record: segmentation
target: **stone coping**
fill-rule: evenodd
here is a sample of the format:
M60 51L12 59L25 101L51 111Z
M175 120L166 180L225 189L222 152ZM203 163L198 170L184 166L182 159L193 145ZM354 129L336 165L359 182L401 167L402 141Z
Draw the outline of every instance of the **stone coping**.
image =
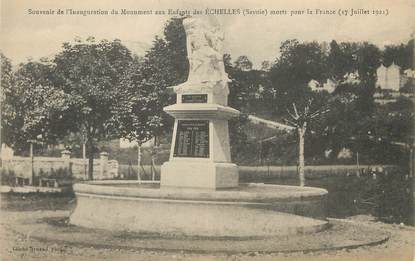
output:
M157 185L155 184L160 184L160 181L144 180L95 180L93 181L84 181L83 183L87 184L96 185L115 185L134 184L152 184Z
M303 201L319 199L328 194L327 190L313 187L304 187L281 185L271 185L260 183L248 183L242 184L237 188L222 190L212 190L181 188L159 187L159 182L127 181L91 181L93 182L78 183L73 186L74 192L80 194L84 194L100 195L118 197L147 198L175 200L189 200L212 201L244 202L259 203L266 203L292 201Z
M64 192L68 190L68 187L61 187L57 188L53 187L46 187L26 186L18 186L14 187L8 186L2 186L4 185L0 186L0 192L3 193L12 193L10 192L26 194L27 193L60 193Z

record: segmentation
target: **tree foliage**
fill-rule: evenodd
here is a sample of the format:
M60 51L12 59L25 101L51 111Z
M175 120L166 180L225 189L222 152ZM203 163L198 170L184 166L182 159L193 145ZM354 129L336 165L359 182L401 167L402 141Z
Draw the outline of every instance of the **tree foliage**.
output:
M376 70L382 61L387 65L386 60L393 60L405 70L408 66L404 61L403 57L407 56L410 44L398 46L391 46L382 51L374 45L369 43L345 43L332 41L328 50L323 46L313 42L300 43L296 40L289 40L282 43L280 50L281 55L275 61L269 72L269 78L271 83L265 91L268 95L264 96L264 103L269 105L268 118L278 119L287 117L287 108L292 108L292 103L295 103L299 111L303 111L309 98L320 100L311 111L316 110L318 106L330 106L330 111L309 126L308 138L305 142L305 153L307 158L316 157L324 158L324 153L328 150L332 151L331 157L336 157L338 152L344 148L350 148L354 151L364 151L366 147L373 149L362 154L368 155L379 155L376 162L382 162L381 158L385 159L386 155L374 152L388 147L391 152L391 145L384 142L373 142L383 135L377 134L373 135L375 129L379 128L387 132L392 130L392 124L386 122L393 120L394 111L387 106L375 105L373 95L375 91ZM331 94L324 91L320 92L312 92L308 86L309 80L315 80L322 85L328 78L337 85L335 92ZM395 126L400 126L404 129L409 129L406 125L410 121L408 116L394 120ZM405 130L405 136L410 135ZM385 109L389 112L381 112Z
M134 62L123 79L122 86L130 95L129 111L122 117L122 124L120 129L122 132L122 136L128 139L142 142L152 137L160 135L165 131L169 130L173 120L163 113L163 107L175 101L167 88L183 82L187 79L188 71L188 66L186 47L186 40L185 33L181 19L170 19L165 27L163 39L157 36L154 40L152 47L146 53L143 59L135 59Z
M22 150L27 146L27 140L42 136L42 141L54 144L70 133L82 134L88 142L89 149L88 156L92 159L97 141L121 137L142 142L171 130L172 119L163 112L163 107L175 102L169 88L186 81L189 68L186 49L186 36L181 19L170 19L166 24L162 36L155 37L152 46L143 57L133 57L130 52L119 40L98 42L91 38L64 44L62 49L53 60L29 61L21 65L13 73L10 61L1 54L1 80L2 140L13 147ZM390 141L410 144L413 130L411 109L414 102L405 98L387 105L375 105L373 97L375 90L376 70L382 62L386 66L394 62L404 70L412 67L413 39L406 44L386 46L383 51L371 43L348 43L332 41L329 46L315 42L301 42L295 39L282 42L279 55L272 64L266 61L260 70L255 69L247 56L243 55L232 61L230 55L224 55L225 69L230 79L228 105L248 114L264 114L268 119L280 120L289 116L287 110L294 102L299 110L304 111L310 98L314 100L309 111L314 111L324 106L330 106L330 111L309 125L305 145L305 156L322 156L327 149L333 150L333 156L344 147L351 147L356 151L364 151L366 147L373 149L364 153L381 156L380 149L391 151ZM252 145L248 142L249 138L244 131L246 120L245 115L230 122L231 147L234 153L239 152ZM337 85L335 93L313 92L308 85L311 79L323 84L328 78ZM269 146L271 155L296 155L281 145L294 138L286 134L281 140L273 141L277 146ZM405 88L409 93L414 82L409 82Z
M294 102L300 107L304 107L308 100L308 97L312 94L308 84L311 80L322 81L327 77L326 57L320 45L316 42L306 43L301 43L296 40L287 40L281 44L280 51L281 55L276 60L270 71L270 80L272 84L271 86L275 93L275 100L271 109L278 114L285 114L287 108Z
M30 61L25 64L21 64L16 72L13 76L12 84L3 85L5 94L4 108L2 111L2 124L6 143L18 151L23 150L27 147L27 141L36 139L40 142L55 143L56 139L63 136L62 125L57 124L56 119L62 118L62 114L68 109L68 95L61 90L55 88L54 83L53 64L46 60L39 62Z
M121 80L133 61L130 51L118 40L111 41L103 40L97 43L94 38L90 37L84 41L78 40L73 43L64 43L62 51L55 56L54 61L56 65L54 69L54 74L56 78L55 84L57 88L69 96L69 108L63 116L61 122L69 122L73 125L73 129L83 134L85 140L88 145L89 169L89 178L92 179L92 170L95 147L97 142L119 136L119 119L118 115L125 110L124 103L126 91L121 87Z
M382 61L385 66L388 66L394 63L401 67L405 69L409 68L413 68L413 64L414 40L412 40L407 43L408 44L390 45L386 46L385 49L382 54Z

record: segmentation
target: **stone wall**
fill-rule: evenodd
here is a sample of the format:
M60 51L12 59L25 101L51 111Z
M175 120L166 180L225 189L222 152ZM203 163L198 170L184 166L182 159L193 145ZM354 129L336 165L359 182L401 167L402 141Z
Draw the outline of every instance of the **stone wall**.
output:
M81 180L86 179L87 176L85 170L88 171L88 160L84 160L80 158L70 158L70 151L62 151L62 154L60 158L56 157L33 157L33 167L35 174L44 173L51 173L60 169L69 169L73 178ZM118 171L119 165L117 160L108 160L108 153L102 152L99 159L94 159L94 171L93 173L94 179L111 179L118 176ZM2 160L2 168L8 170L14 171L17 176L31 178L31 174L32 162L30 157L12 156L14 157L4 158Z

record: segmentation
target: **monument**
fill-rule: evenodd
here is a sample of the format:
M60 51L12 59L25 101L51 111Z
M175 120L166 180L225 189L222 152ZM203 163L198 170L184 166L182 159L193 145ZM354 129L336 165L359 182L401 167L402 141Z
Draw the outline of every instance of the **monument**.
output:
M231 117L238 116L239 112L227 106L227 98L229 93L228 84L229 80L224 68L222 46L224 36L216 19L212 16L194 18L187 18L183 22L187 37L187 48L189 64L189 74L186 82L173 88L177 95L177 103L164 108L164 111L173 116L175 119L171 149L169 161L163 164L161 171L161 187L183 187L212 189L231 188L238 186L238 175L237 166L231 162L228 126L228 121Z
M192 236L223 239L224 237L245 239L262 238L293 234L317 232L327 228L326 211L326 190L318 188L259 184L258 183L240 184L238 178L238 167L231 162L228 127L228 120L238 115L238 111L227 106L228 86L229 79L225 73L222 54L223 34L214 16L188 18L183 21L187 37L187 48L190 67L187 82L174 87L178 102L163 109L175 118L171 149L169 161L162 165L160 182L119 180L91 181L75 184L73 188L77 199L77 205L70 217L70 223L77 226L115 231L158 234L160 237L173 238Z

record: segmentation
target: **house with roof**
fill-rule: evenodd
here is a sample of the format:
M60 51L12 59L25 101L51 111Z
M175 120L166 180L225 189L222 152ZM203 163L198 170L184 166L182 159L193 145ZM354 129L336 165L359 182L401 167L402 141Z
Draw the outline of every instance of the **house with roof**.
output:
M400 67L393 62L390 66L386 67L382 64L378 67L376 72L377 76L376 87L381 89L382 90L399 91L399 90L402 85L400 69Z

